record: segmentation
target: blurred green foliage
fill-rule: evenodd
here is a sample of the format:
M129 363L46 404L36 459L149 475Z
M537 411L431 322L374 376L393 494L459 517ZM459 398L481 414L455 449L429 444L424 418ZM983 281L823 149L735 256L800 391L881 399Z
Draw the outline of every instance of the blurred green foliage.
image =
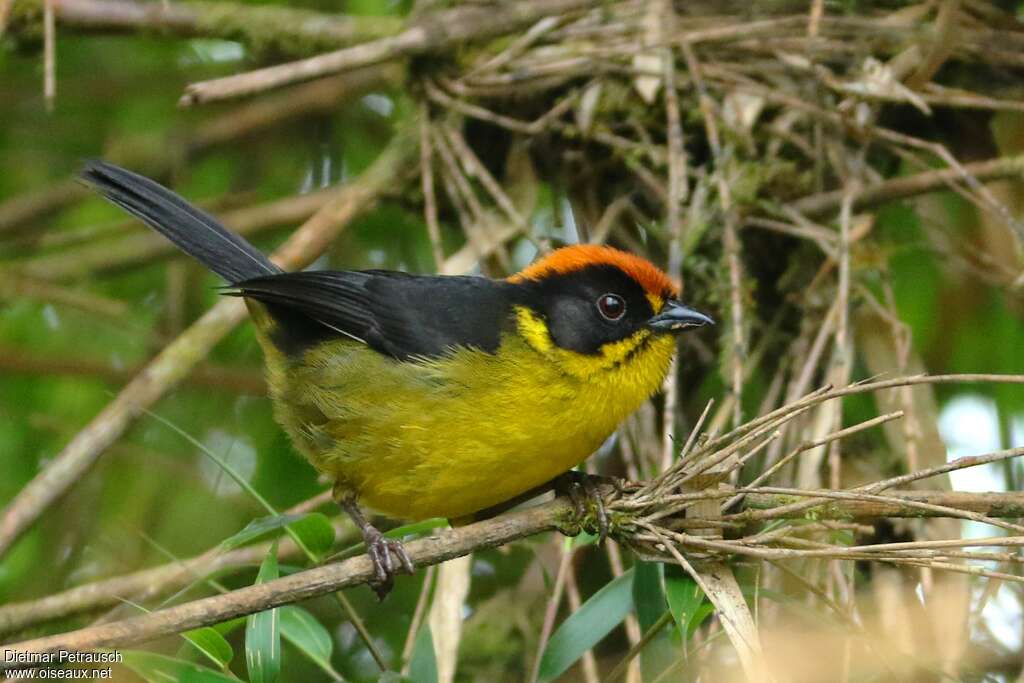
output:
M239 46L218 41L60 35L57 57L58 95L51 113L41 95L41 60L35 51L0 50L0 201L66 182L85 157L118 155L128 161L165 160L175 189L198 201L240 196L247 203L289 196L350 179L366 167L416 106L407 92L386 89L184 160L183 142L197 122L230 109L228 105L180 110L175 104L186 83L246 69L254 63ZM196 555L239 534L267 512L189 442L158 420L144 416L0 563L0 603L28 600L100 578ZM928 240L914 205L900 202L878 210L874 231L877 267L889 280L900 317L911 329L913 348L931 372L1021 372L1024 367L1024 323L1020 296L952 270ZM0 346L60 358L100 359L115 369L140 364L217 299L217 281L193 264L161 262L71 283L67 286L128 304L126 313L112 317L27 298L0 300ZM377 680L379 670L335 600L324 598L281 611L279 628L253 617L247 634L240 621L189 639L201 649L168 638L149 652L131 652L126 666L149 679L258 681ZM704 622L711 610L691 580L642 563L613 581L604 554L589 547L579 551L584 608L557 628L541 661L542 680L555 680L589 647L621 656L629 647L617 626L634 605L642 628L650 628L669 607L674 624L655 641L677 647ZM324 486L274 423L268 399L184 384L161 401L153 411L229 462L275 508L280 511L317 494ZM532 666L550 578L526 598L514 599L550 543L535 539L475 555L460 679L487 680L499 670L520 681ZM119 384L99 378L11 372L0 376L0 504L6 503L109 401ZM357 220L337 241L320 265L429 272L434 267L417 197L392 199ZM382 606L365 587L347 594L390 666L398 668L423 580L423 572L401 580ZM39 236L88 226L108 229L123 218L117 210L91 198L47 214L7 242L0 264L17 261ZM244 324L217 346L209 362L257 374L262 361L250 328ZM942 402L969 391L992 397L1000 415L1024 421L1024 392L1013 386L939 388ZM422 625L414 637L411 680L426 683L435 674L430 629ZM725 307L721 271L698 258L684 268L689 281L710 286L704 297ZM547 185L534 223L555 241L569 235ZM708 399L723 393L723 379L711 372L701 387L686 387L684 412L695 417ZM975 209L950 193L939 199L953 227L966 233L977 220ZM776 369L774 359L752 377L744 409L753 414ZM364 1L344 3L349 14L401 16L407 6ZM844 405L848 422L875 415L873 400L859 396ZM256 567L220 579L224 589L256 582ZM443 238L449 253L464 241L458 227L445 222ZM47 625L44 630L65 630L90 623L93 615ZM270 250L287 232L279 229L256 237L257 244ZM280 662L259 659L271 641L281 643ZM306 1L311 9L338 11L338 6ZM226 671L212 671L211 651ZM198 586L182 594L192 598L207 588Z

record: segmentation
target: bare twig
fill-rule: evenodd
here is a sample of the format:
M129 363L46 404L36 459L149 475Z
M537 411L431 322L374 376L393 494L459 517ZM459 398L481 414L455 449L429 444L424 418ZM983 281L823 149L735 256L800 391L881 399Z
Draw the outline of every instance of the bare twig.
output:
M852 209L859 210L888 202L947 188L961 178L964 173L954 168L946 168L887 180L873 185L862 185L853 195ZM981 181L1024 176L1024 157L1017 156L992 159L963 165L963 170ZM821 215L838 209L843 199L844 190L840 189L804 197L793 202L789 205L801 213L811 216Z
M227 77L193 84L187 88L181 100L183 106L241 96L328 74L447 48L467 40L477 40L514 32L543 18L580 9L592 4L593 0L529 0L495 8L489 7L462 6L433 15L424 15L412 26L395 35L302 60Z

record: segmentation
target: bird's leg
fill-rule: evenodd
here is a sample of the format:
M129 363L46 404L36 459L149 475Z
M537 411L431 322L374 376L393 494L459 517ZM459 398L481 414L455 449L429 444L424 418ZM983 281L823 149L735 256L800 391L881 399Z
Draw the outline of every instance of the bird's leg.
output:
M399 570L412 575L414 566L400 541L386 538L378 529L366 520L351 491L336 485L333 491L333 498L349 516L361 532L374 569L376 579L370 584L380 600L384 599L393 587L393 578ZM398 560L398 567L394 563L392 553Z

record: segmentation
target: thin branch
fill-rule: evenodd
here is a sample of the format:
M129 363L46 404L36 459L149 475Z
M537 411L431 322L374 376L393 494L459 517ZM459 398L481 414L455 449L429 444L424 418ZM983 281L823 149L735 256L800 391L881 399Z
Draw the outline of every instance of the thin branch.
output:
M892 179L871 185L864 185L852 194L853 210L859 210L933 191L947 189L965 174L957 168L945 168ZM997 158L963 165L963 171L981 181L1018 177L1024 177L1024 156ZM841 205L845 190L840 189L807 196L790 203L789 207L808 216L822 215L838 209Z
M544 18L584 8L594 4L594 0L528 0L489 7L463 6L433 14L423 15L411 26L396 35L372 41L302 60L265 68L237 75L190 84L179 102L184 106L242 96L329 74L434 51L441 51L469 40L480 40L515 32Z

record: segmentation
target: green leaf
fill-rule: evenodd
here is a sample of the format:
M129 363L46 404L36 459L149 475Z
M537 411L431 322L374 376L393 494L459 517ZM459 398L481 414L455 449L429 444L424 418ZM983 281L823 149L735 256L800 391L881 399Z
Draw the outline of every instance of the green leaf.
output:
M638 561L635 565L632 592L639 625L642 633L646 633L664 617L668 608L663 587L664 563ZM663 631L650 640L640 653L641 669L645 678L653 680L656 674L663 671L673 664L678 655Z
M222 550L230 550L240 547L291 524L299 523L306 515L281 514L262 517L253 520L240 531L221 542L219 546Z
M213 670L194 663L154 653L141 651L124 651L122 663L149 683L166 683L173 681L180 683L238 683L238 678L233 678Z
M291 532L297 536L310 552L319 558L325 555L333 547L335 539L335 531L328 518L321 513L310 513L295 522L288 525Z
M279 620L279 608L274 608L247 617L245 648L250 683L275 683L279 677L281 660ZM275 543L262 563L256 581L258 585L278 578L277 553L277 544Z
M666 600L662 585L663 570L664 565L660 563L638 561L634 567L634 578L632 588L633 598L641 631L645 632L659 619L666 609Z
M685 638L689 638L707 616L713 612L711 605L705 602L703 591L691 577L667 572L664 578L665 592L671 613L680 631Z
M329 632L314 616L304 609L294 606L285 606L280 608L280 631L282 636L315 663L335 678L337 674L330 662L333 651L333 641Z
M598 536L582 530L579 534L572 539L571 546L574 549L594 544L598 540Z
M410 669L409 678L412 683L437 683L437 670L435 654L430 626L425 624L417 634L410 660Z
M548 643L542 656L540 668L540 680L550 681L561 675L589 649L595 645L622 622L633 606L632 594L633 570L631 569L607 584L591 597L561 624Z
M180 634L212 662L222 669L227 668L234 656L234 649L219 632L210 627L203 627Z

